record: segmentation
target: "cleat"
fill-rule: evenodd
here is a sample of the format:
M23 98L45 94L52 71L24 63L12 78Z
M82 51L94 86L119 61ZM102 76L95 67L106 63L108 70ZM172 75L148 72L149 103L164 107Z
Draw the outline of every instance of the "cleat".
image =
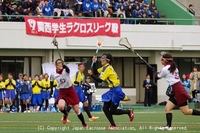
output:
M166 126L158 128L158 130L166 130L171 131L172 129L172 127Z
M130 98L127 96L125 96L123 100L124 101L130 101Z
M67 121L67 122L71 122L68 118ZM63 118L63 116L61 119L62 122Z
M87 124L83 125L85 124L82 125L84 129L88 129L88 125Z
M89 118L89 121L93 121L98 119L100 117L91 116L93 117Z
M117 130L117 126L109 126L109 127L104 130Z
M64 115L62 118L63 125L64 124L68 123L67 122L67 119L68 115Z
M128 115L130 119L130 122L132 122L134 118L134 113L132 109L129 109L129 111L130 111Z

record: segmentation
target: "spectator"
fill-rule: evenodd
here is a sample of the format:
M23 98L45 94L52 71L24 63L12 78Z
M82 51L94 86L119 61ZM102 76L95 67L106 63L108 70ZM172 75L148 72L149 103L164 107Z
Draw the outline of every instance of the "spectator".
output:
M140 8L139 2L140 1L136 0L135 1L132 6L133 6L133 9L136 9L136 6L139 6Z
M33 7L33 11L35 11L39 4L41 3L40 0L34 0L32 3Z
M62 9L62 4L61 0L55 0L53 3L53 7L55 8Z
M2 4L2 5L4 9L4 13L10 15L15 12L13 11L15 10L11 5L11 4L10 0L4 0Z
M39 16L43 16L42 9L42 3L39 3L39 4L36 9L35 15Z
M155 20L155 15L153 14L151 14L151 18L153 19L149 20L149 24L157 24L157 20Z
M60 9L70 9L70 4L69 0L64 0L62 4L62 8Z
M107 7L105 2L102 2L102 0L99 0L99 7L100 5L101 14L104 14L100 17L104 16L102 17L106 17L109 12L108 10L109 10Z
M89 0L85 0L83 4L83 13L85 17L93 17L92 10L92 6L90 1Z
M126 18L130 18L132 19L126 19L126 24L133 24L134 22L133 18L132 20L133 16L133 13L132 15L133 10L132 5L129 5L127 9L126 11L125 9Z
M144 3L147 5L149 5L149 0L144 0Z
M82 11L83 9L83 2L84 4L83 0L74 0L75 10L76 11Z
M117 12L118 10L121 6L122 4L123 6L122 1L123 0L118 0L118 2L115 2L114 8L114 12ZM118 16L118 15L117 14L117 16Z
M149 24L149 21L145 18L147 18L147 14L145 13L143 13L142 16L142 20L139 22L142 24Z
M157 7L155 1L156 0L151 0L150 7L149 5L149 10L150 10L152 14L153 12L156 18L160 18L160 15L157 9Z
M151 106L152 93L153 89L153 82L154 81L150 80L150 75L148 74L147 73L146 78L143 82L143 86L145 89L145 93L144 106L147 106L148 103L148 106Z
M111 8L114 13L115 11L115 1L114 0L110 0L110 2L108 8Z
M102 16L101 13L101 9L99 4L97 0L93 0L92 5L91 3L91 7L93 14L93 16L96 17Z
M129 0L125 0L124 5L123 3L124 7L125 11L128 7L130 3L129 4Z
M27 15L28 15L28 14L30 11L33 12L33 7L32 0L26 0L23 4L24 13L22 14Z
M137 5L135 10L133 10L133 17L136 18L141 18L142 16L141 11L139 7L139 5ZM136 24L139 24L140 22L140 20L136 20Z
M23 18L17 15L23 15L19 13L19 10L15 10L15 12L11 15L16 15L12 17L11 17L10 21L20 22L24 21L21 19Z
M52 5L50 4L49 4L48 0L44 0L45 4L42 9L42 14L43 12L44 16L52 16L53 14L54 9Z
M117 16L120 16L118 15L123 14L124 18L126 18L125 12L124 5L121 5L119 9L117 11Z
M16 8L19 12L20 14L24 15L24 10L22 6L22 3L18 3L17 8Z
M188 11L193 15L195 16L195 12L193 8L193 5L191 4L190 3Z
M107 18L112 18L112 15L111 14L107 14Z
M125 24L125 21L124 16L121 12L118 16L119 19L120 17L120 24Z
M148 8L147 4L146 6L145 4L143 8L141 11L142 14L145 13L147 14L147 18L150 18L152 13L151 12Z
M144 9L144 6L146 6L145 2L143 1L145 0L143 0L139 3L140 9Z
M192 95L192 98L196 98L196 94L198 89L199 91L199 86L200 72L198 72L198 68L195 66L194 65L193 70L190 74L190 78L191 86L190 91Z
M190 82L187 78L185 74L183 74L182 77L181 82L185 89L188 94L191 95L189 94L190 92Z

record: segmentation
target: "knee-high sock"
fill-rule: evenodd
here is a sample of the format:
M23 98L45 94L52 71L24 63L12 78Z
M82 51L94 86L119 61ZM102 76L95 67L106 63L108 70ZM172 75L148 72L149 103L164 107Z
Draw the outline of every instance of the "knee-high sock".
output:
M117 109L118 105L116 105L112 102L111 101L110 111L112 115L119 115L128 114L131 112L128 110Z
M166 116L167 126L171 127L172 119L172 113L166 113Z
M84 107L84 110L87 114L89 118L92 118L92 116L90 112L88 105L87 107Z
M81 112L79 115L77 115L80 120L82 123L82 125L86 125L84 118Z
M200 111L193 109L192 115L200 115Z
M110 111L109 110L111 105L111 101L109 102L104 102L103 109L104 113L109 121L111 125L112 126L116 126L115 122L114 121L113 117Z
M49 100L47 98L45 101L45 105L46 111L48 109L49 105Z

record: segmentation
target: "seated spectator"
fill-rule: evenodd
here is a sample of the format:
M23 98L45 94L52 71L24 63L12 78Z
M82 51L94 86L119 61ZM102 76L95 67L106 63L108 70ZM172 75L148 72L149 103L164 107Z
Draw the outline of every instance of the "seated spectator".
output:
M145 0L142 0L139 4L141 10L143 10L145 5L146 5L144 1Z
M74 0L75 9L75 13L77 10L79 12L83 10L83 2L84 4L83 0Z
M123 17L126 18L124 6L122 4L119 9L117 11L117 16L119 16L119 14L123 14Z
M3 9L2 2L0 2L0 17L0 21L3 21L3 17L1 15L3 15Z
M30 12L28 12L28 16L33 16L33 14L30 10Z
M122 13L118 15L118 18L120 18L120 24L125 24L125 22L124 15Z
M134 0L136 1L132 4L133 10L135 10L137 5L138 6L140 7L140 4L138 0Z
M135 10L133 10L133 17L136 18L141 18L142 16L141 11L139 7L139 5L137 5ZM140 20L136 20L136 24L139 24L140 22Z
M193 15L195 16L195 12L193 8L193 5L191 4L190 3L188 11Z
M132 5L129 5L127 9L125 10L126 18L133 18L133 13L132 15L133 10ZM134 20L132 19L126 19L126 24L133 24L134 22Z
M35 15L38 16L43 16L42 9L42 3L39 3L39 4L36 9Z
M62 9L62 1L60 0L55 0L53 3L53 7L55 8Z
M114 0L110 0L108 8L111 8L113 13L115 10L115 1Z
M94 17L98 17L101 16L99 17L103 16L101 14L101 9L99 4L97 0L93 0L93 3L92 1L91 7L93 14Z
M34 12L40 3L41 3L40 0L33 0L32 4L33 6L33 10Z
M70 4L69 0L64 0L62 3L62 8L60 9L70 9Z
M49 4L48 0L44 0L45 4L42 9L42 12L44 16L52 16L54 11L54 9L52 5L50 4Z
M2 4L3 8L4 14L10 15L14 13L15 9L11 6L11 1L9 0L3 0Z
M22 17L17 16L19 15L23 15L21 14L20 14L18 10L14 10L16 11L11 15L16 15L12 17L11 17L10 21L21 22L23 22Z
M148 19L149 18L150 18L152 13L151 12L148 8L147 4L146 6L145 4L143 8L141 11L142 15L144 13L146 13Z
M83 3L83 15L86 17L93 17L92 8L91 2L89 0L85 0Z
M70 17L74 16L74 14L73 10L69 9L62 9L61 13L63 10L63 12L66 17Z
M30 11L33 12L33 7L34 9L32 2L32 0L26 0L23 4L24 13L22 14L27 15L28 15L28 14Z
M153 14L151 14L151 18L153 19L149 20L149 24L157 24L157 20L155 20L155 15Z
M151 0L150 7L149 5L149 10L150 10L152 14L153 12L156 18L160 18L160 15L157 9L157 6L155 4L155 0Z
M108 18L112 18L112 15L111 14L107 14L106 18L107 17Z
M142 15L142 21L141 19L140 24L149 24L149 20L145 19L146 17L147 19L147 15L148 14L144 13Z
M115 2L114 8L114 12L117 12L121 5L123 5L122 0L118 0L118 2ZM117 14L117 16L118 16L118 15Z

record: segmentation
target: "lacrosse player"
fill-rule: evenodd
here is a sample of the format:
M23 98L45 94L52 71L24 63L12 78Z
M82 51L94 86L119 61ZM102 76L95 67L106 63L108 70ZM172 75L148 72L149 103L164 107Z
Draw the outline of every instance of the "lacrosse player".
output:
M52 74L51 74L50 78L51 84L51 91L50 95L54 94L53 93L53 82L56 78L59 87L60 89L59 95L57 100L59 109L64 115L62 120L63 124L66 124L69 111L67 109L67 104L73 108L78 117L82 123L83 128L88 128L88 125L86 124L83 116L79 109L79 100L75 90L71 84L70 77L70 69L65 65L64 65L62 60L61 59L57 59L55 62L56 69L56 73Z
M171 54L169 53L162 53L161 60L161 64L164 65L164 66L161 71L156 74L157 78L159 79L164 78L172 87L172 92L170 96L168 94L169 98L165 107L166 117L167 125L163 127L160 127L159 130L172 130L171 124L172 122L172 111L175 106L178 105L180 110L181 110L184 115L191 115L200 116L200 111L193 109L189 109L187 101L188 99L189 101L190 97L183 86L180 81L179 72L179 71L176 64L173 60L173 58Z
M50 92L50 80L48 78L49 76L46 72L44 75L44 78L41 82L42 90L41 95L42 93L42 104L43 104L45 100L45 106L46 112L48 110L49 106Z
M4 99L4 95L5 83L3 81L3 76L4 75L0 74L0 113L3 113L3 106L4 102L3 104Z
M15 98L15 94L16 82L13 78L12 73L8 73L8 79L5 80L6 95L5 100L5 107L10 107L10 111L12 114L12 110L13 102Z
M131 122L134 118L133 111L132 109L127 110L117 109L119 105L119 102L125 98L126 98L126 95L124 94L120 85L120 81L114 69L111 64L113 63L113 59L112 55L108 53L104 53L101 58L101 63L102 67L98 69L96 68L96 64L97 58L95 55L93 58L94 64L93 66L94 72L93 74L92 70L88 70L88 74L95 80L100 83L104 81L106 81L107 82L110 89L110 90L103 94L102 97L102 102L104 102L103 106L103 110L105 114L111 125L105 130L117 130L117 127L113 119L113 116L111 115L118 115L127 114Z
M20 81L20 86L19 84L20 88L20 98L23 102L22 107L22 112L24 111L25 114L27 112L30 113L30 108L29 110L30 106L30 102L31 90L31 84L29 80L28 81L28 77L25 73L23 76L23 79L24 80Z

